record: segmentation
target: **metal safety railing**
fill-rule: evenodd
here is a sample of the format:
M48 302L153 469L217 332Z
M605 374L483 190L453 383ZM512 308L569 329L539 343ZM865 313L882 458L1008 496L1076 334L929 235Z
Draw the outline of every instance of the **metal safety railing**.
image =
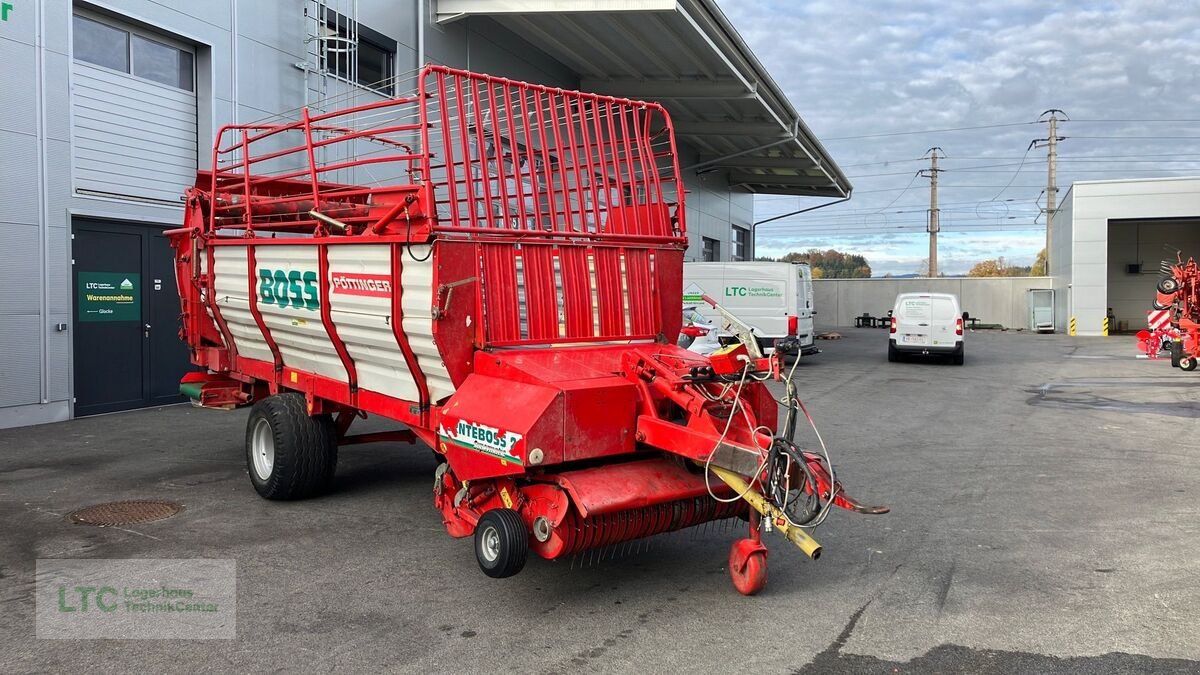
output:
M539 237L683 243L681 184L670 119L659 105L565 90L428 65L419 73L416 92L316 115L303 108L297 119L221 127L212 152L210 230L319 232L328 222L310 214L314 211L349 226L352 233L366 233L404 195L427 188L432 203L423 205L436 231L452 237Z

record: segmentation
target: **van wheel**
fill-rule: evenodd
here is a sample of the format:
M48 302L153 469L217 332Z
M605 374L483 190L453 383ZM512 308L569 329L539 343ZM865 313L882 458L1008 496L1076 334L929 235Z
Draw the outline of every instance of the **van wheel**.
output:
M951 363L954 365L958 365L960 366L964 364L965 350L961 350L951 356Z
M893 343L889 342L888 349L888 362L897 362L899 359L899 354Z

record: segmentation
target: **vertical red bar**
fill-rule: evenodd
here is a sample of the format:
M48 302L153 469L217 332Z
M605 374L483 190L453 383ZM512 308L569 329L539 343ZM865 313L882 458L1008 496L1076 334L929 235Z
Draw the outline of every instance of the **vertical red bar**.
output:
M491 177L488 169L486 129L484 125L477 79L463 79L464 84L469 84L470 102L473 112L475 132L476 150L479 166L479 173L482 184L483 203L485 219L489 228L495 228L495 211L491 191ZM473 206L471 211L475 212L479 210Z
M566 163L575 159L569 155L568 149L564 148L562 141L557 110L558 106L555 102L555 93L547 92L548 115L553 133L555 155L558 163L557 171L554 171L552 175L557 176L560 184L564 209L562 231L572 231L572 211L570 195L570 187L567 180L568 174Z
M520 339L519 306L515 268L516 250L511 244L487 244L482 246L483 252L483 290L489 342L512 342Z
M493 82L489 79L486 83L488 95L489 113L492 124L491 135L496 168L495 173L500 193L501 202L499 212L504 220L503 227L508 228L511 220L509 212L510 204L507 185L508 179L504 165L504 139L500 129L499 119L502 113L509 118L507 107L502 111L497 107Z
M600 331L602 337L620 337L626 335L625 322L625 305L624 292L621 282L621 261L619 248L593 247L593 254L600 306Z
M248 136L245 129L242 129L242 145L241 143L243 158L243 183L245 219L247 234L253 233L253 218L251 200L250 175L249 148ZM317 205L314 201L314 209Z
M600 118L599 105L597 100L594 96L591 100L592 120L596 133L597 160L600 166L601 178L604 191L607 223L597 223L598 230L604 228L612 222L612 214L614 207L620 203L614 204L608 164L605 159L605 136Z
M560 270L562 278L566 327L566 338L595 337L592 298L592 286L588 266L587 250L584 246L569 245L560 247L559 252Z
M658 172L651 170L646 161L645 141L642 131L642 126L639 119L639 110L635 108L629 110L633 139L637 163L637 168L641 173L641 196L637 201L639 205L638 212L641 222L640 234L664 234L665 223L659 222L657 209L650 207L653 203L652 192L653 176Z
M522 249L525 295L525 307L528 326L528 340L549 341L558 338L558 326L557 295L553 270L553 250L550 244L524 244Z
M541 222L542 211L541 200L541 191L539 187L539 182L536 172L536 160L533 149L533 142L530 127L530 115L528 110L527 97L528 90L521 87L519 100L522 123L524 130L526 162L533 207L533 227L529 227L529 223L523 223L523 227L530 229L539 229ZM524 172L522 172L522 181L524 181Z
M513 123L513 102L511 96L509 83L505 81L503 88L505 103L505 119L508 130L507 148L505 151L511 159L511 170L515 170L514 188L516 192L517 204L517 209L519 216L519 225L517 229L523 229L527 223L527 215L525 205L524 181L520 167L521 159L518 150L519 145L516 130ZM506 182L508 178L507 172L505 178ZM525 125L524 119L521 124Z
M644 142L648 156L649 161L653 169L653 181L655 189L655 201L660 204L664 202L661 175L658 165L658 157L653 146L652 124L653 118L653 110L648 107L644 109L644 121L642 127L642 132L644 136Z
M308 107L302 108L302 122L304 130L305 144L306 151L309 168L313 202L313 208L317 209L319 205L319 189L317 173L315 165L315 153L312 138L312 132Z
M579 121L580 141L581 150L584 152L585 166L588 173L587 188L587 193L590 200L593 213L593 223L592 232L598 232L602 225L599 204L596 171L592 159L592 145L589 138L588 131L587 115L583 97L577 97L575 101Z
M461 226L457 198L457 187L455 181L454 155L451 138L449 120L449 112L446 87L446 76L444 72L438 71L437 76L440 119L439 123L442 129L443 149L451 225L456 228ZM426 180L432 180L432 176L428 176Z
M620 119L621 138L627 175L629 176L629 203L632 207L629 215L625 218L626 232L636 234L646 234L642 209L637 207L642 201L638 191L641 186L633 160L629 129L627 119L629 111L626 107L622 106L617 108Z
M580 163L580 149L577 143L575 132L575 122L573 118L568 97L560 94L567 131L568 152L560 153L560 156L566 156L570 158L572 173L575 183L575 196L576 208L575 212L578 216L578 231L586 232L586 217L587 203L579 167Z
M471 161L469 134L467 127L467 116L463 92L463 83L466 78L462 75L457 75L454 81L455 104L457 113L461 154L463 158L462 165L462 170L464 181L464 194L470 228L478 228L478 221L474 188L473 169ZM444 119L443 123L449 125L449 121ZM455 208L459 208L456 203Z
M619 159L619 139L613 119L613 107L610 101L605 101L605 115L604 120L609 133L608 146L613 168L615 173L620 207L623 212L630 201L627 197L626 193L632 180L632 175L627 183L622 177L621 166ZM614 226L614 232L622 234L628 234L628 216L617 219L612 218L610 213L610 221Z
M551 231L559 231L558 218L555 190L551 165L551 155L548 145L545 126L546 124L542 109L541 96L538 90L533 90L533 97L536 105L534 109L538 126L538 138L540 146L544 177L550 216Z
M429 123L428 119L429 95L426 89L428 77L430 70L424 67L417 75L418 91L418 117L420 128L420 151L421 180L427 183L432 182L431 161L432 150L429 138ZM412 162L410 159L410 173Z
M630 332L634 335L652 335L657 333L653 308L654 291L650 266L650 253L648 249L626 248L624 252L624 269L629 302Z

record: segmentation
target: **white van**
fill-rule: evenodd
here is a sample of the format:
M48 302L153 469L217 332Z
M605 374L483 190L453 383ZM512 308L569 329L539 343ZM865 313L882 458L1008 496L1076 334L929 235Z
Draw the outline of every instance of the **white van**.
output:
M902 293L897 296L891 317L888 351L888 361L895 362L906 354L946 355L954 365L962 365L964 361L964 320L968 315L961 312L957 295L942 293Z
M784 354L814 354L820 351L815 345L812 273L808 263L764 262L686 262L684 266L684 307L693 307L713 324L721 325L721 318L714 309L702 300L702 295L708 295L751 327L765 353L771 353L776 347ZM723 338L731 337L727 331L720 331L719 336Z

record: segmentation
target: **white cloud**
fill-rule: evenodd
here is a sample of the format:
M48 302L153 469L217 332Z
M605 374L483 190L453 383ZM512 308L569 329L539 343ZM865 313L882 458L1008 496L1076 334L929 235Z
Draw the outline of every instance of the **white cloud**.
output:
M924 162L913 161L935 144L946 151L940 201L961 205L961 212L943 212L943 226L977 227L995 223L999 210L1008 209L1003 225L1034 227L1045 178L1045 151L1031 151L1018 174L1016 166L1032 140L1047 135L1042 124L969 131L845 140L838 137L930 129L1034 121L1045 108L1063 108L1075 121L1061 124L1060 196L1073 180L1200 174L1200 132L1193 123L1103 123L1084 120L1194 119L1200 117L1200 13L1192 3L1140 0L1113 2L1060 2L1001 0L953 3L936 0L875 0L853 3L838 0L737 2L718 0L728 16L856 187L851 202L783 221L759 233L760 252L813 240L867 246L862 229L881 220L875 211L895 200L886 210L889 224L917 220L905 234L905 254L871 249L903 267L926 245L919 211L928 204L927 180L917 179L906 193L901 191ZM960 260L1005 257L1030 261L1045 239L1043 233L991 232L986 239L973 230L959 243L947 232L941 240L964 248L940 257L948 270ZM808 199L760 197L755 212L760 219L815 203ZM972 206L993 199L1012 178L1012 186L1001 195L1005 205ZM1198 140L1161 137L1196 136Z

